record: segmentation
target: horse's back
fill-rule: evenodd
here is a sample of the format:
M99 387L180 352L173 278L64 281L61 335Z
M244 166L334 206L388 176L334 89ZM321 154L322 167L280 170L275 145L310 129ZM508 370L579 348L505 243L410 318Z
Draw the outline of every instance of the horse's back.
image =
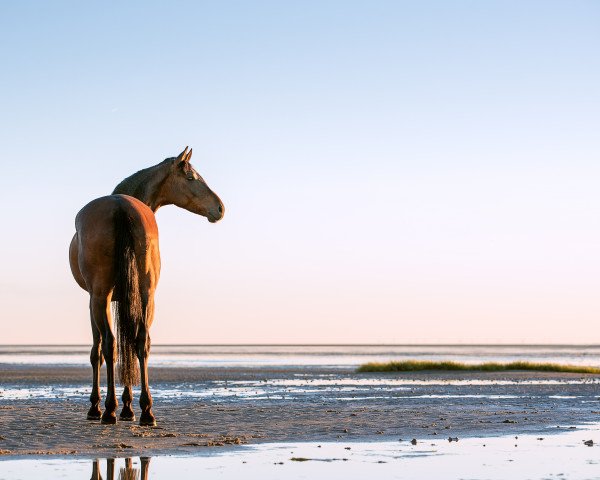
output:
M151 237L158 237L158 230L154 214L148 206L136 198L126 195L116 194L98 198L90 202L81 209L76 216L75 225L78 233L85 229L92 230L98 230L98 227L104 227L110 229L114 224L113 220L118 210L126 212L133 221L136 227L136 234Z
M135 241L135 254L138 259L139 271L148 275L150 283L155 284L158 279L160 264L158 245L158 231L154 214L148 206L134 197L116 194L98 198L85 205L78 213L75 221L76 233L71 246L71 266L75 278L81 286L81 278L85 283L85 289L92 293L92 289L104 291L114 286L116 252L120 226L116 219L121 212L129 219L128 226ZM77 269L73 264L77 258ZM77 273L81 274L79 279Z

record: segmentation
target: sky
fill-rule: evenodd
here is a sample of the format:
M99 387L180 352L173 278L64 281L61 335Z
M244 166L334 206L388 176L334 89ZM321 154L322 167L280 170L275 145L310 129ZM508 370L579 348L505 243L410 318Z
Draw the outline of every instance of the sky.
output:
M600 3L593 1L281 1L67 2L0 2L0 254L0 344L85 344L91 342L87 294L72 279L67 258L76 213L90 200L108 194L128 175L193 146L192 163L223 201L227 214L217 225L171 205L158 210L162 264L152 336L154 343L284 344L421 343L599 343L600 334Z

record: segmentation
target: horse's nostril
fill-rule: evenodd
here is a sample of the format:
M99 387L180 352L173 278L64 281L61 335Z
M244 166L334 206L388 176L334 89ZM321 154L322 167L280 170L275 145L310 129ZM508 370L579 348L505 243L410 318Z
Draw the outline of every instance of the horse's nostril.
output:
M222 205L219 205L218 210L218 211L221 215L223 213L223 209Z

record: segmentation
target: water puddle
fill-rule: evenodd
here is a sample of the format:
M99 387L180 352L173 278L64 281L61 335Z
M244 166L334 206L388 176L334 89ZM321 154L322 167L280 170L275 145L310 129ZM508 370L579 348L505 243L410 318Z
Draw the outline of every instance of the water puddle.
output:
M594 426L559 435L545 435L507 436L488 438L448 439L444 440L418 439L414 445L409 439L391 442L289 443L258 444L226 449L207 449L194 456L161 456L150 458L82 459L12 459L0 460L0 480L57 478L78 480L173 479L219 478L226 480L244 478L248 480L327 478L349 480L373 477L403 479L407 478L482 479L600 479L600 426Z

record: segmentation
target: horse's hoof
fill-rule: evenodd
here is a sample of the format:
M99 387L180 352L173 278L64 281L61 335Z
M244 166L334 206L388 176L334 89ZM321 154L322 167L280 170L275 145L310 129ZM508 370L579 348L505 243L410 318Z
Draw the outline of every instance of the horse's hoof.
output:
M134 413L132 412L121 412L121 414L119 416L119 420L122 421L135 421L136 418Z
M102 416L101 419L101 424L107 425L111 425L116 424L117 418L116 420L116 416L114 412L110 413L105 412Z
M87 420L95 421L100 420L101 416L102 416L102 412L99 407L91 407L87 414Z
M156 420L154 416L151 412L145 412L141 414L139 425L142 426L156 426Z

